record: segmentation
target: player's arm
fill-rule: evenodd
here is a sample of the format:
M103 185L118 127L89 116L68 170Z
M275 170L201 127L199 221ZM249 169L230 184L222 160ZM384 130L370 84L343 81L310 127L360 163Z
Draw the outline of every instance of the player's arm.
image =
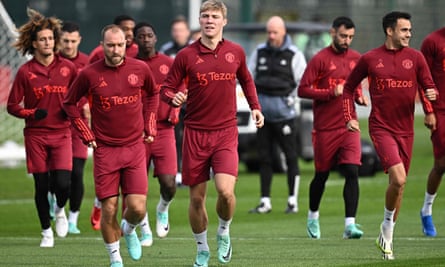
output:
M145 138L146 142L153 142L154 138L157 134L157 128L156 124L157 118L157 113L159 106L159 89L155 82L153 74L147 65L144 73L146 73L144 86L143 87L144 92L142 95L143 110L144 112Z
M87 79L81 72L70 87L68 93L64 99L63 108L70 119L72 124L81 134L81 138L84 143L92 147L96 147L95 138L94 134L89 127L82 118L79 110L77 104L82 97L86 97L89 88L89 84Z
M7 101L7 112L12 115L19 118L26 119L35 120L39 120L44 119L47 115L47 111L46 109L34 107L35 108L26 108L21 104L24 100L25 96L25 88L30 86L26 83L27 79L23 71L19 71L17 74L15 79ZM26 101L31 102L35 102L36 107L38 103L37 97L43 97L43 92L38 90L34 90L31 94L25 97L35 98L35 100L29 99Z
M339 86L340 85L330 88L322 88L318 87L318 80L323 67L322 61L316 56L309 62L307 67L304 72L299 85L298 90L298 97L304 98L323 101L327 101L334 98L342 95L343 91L343 85Z
M160 95L161 101L163 101L174 107L179 107L185 103L187 99L187 90L181 91L179 90L184 82L186 76L185 73L186 64L184 59L185 55L183 54L178 54L175 59L167 76L162 85L161 84Z
M343 92L343 112L346 125L347 129L351 131L360 131L360 130L354 103L354 96L356 93L356 89L360 84L364 78L368 75L368 68L366 63L363 57L361 57L358 62L356 66L349 75L344 85Z

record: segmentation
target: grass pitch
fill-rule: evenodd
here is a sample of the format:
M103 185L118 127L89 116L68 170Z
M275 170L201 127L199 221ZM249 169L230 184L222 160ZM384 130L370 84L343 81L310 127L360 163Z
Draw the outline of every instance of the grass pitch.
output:
M443 251L445 245L445 198L441 196L441 189L434 205L434 218L438 234L437 238L427 238L422 235L419 214L423 201L427 175L432 165L432 151L428 131L422 125L422 117L416 119L416 137L412 165L408 178L400 215L395 229L394 240L394 252L396 260L390 262L382 260L375 244L383 214L385 188L388 182L386 174L379 172L373 177L364 177L360 179L360 202L357 217L357 223L361 224L365 233L361 240L342 240L344 224L344 208L342 196L343 180L336 172L331 173L320 208L321 240L311 240L306 235L306 219L308 207L308 187L313 175L313 162L300 162L301 178L298 213L291 215L284 214L287 199L286 177L282 174L276 174L273 181L272 194L273 211L268 214L248 214L248 210L259 203L259 174L245 172L242 165L236 190L237 196L237 209L231 228L231 234L234 252L230 266L443 266L445 262ZM109 266L109 261L100 233L92 230L89 221L89 216L94 198L91 160L88 161L85 173L85 196L79 220L80 235L69 235L65 238L55 238L55 247L47 249L40 248L40 229L33 199L33 181L23 166L13 169L0 168L0 266ZM188 188L179 188L175 199L170 208L171 230L168 237L163 240L155 237L153 247L143 248L143 258L135 262L130 259L126 250L125 241L121 239L121 251L125 266L192 266L196 252L196 248L188 222ZM216 258L216 234L217 218L215 212L215 189L210 181L207 203L209 218L209 226L208 231L211 254L210 266L220 266ZM155 179L149 178L150 188L148 206L152 230L155 231L154 211L159 197L159 186ZM363 125L362 136L368 138L367 131Z

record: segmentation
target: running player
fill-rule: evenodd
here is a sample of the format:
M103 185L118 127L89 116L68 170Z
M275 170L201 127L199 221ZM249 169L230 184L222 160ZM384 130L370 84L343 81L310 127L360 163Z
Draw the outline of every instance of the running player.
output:
M313 133L314 155L315 175L310 184L309 193L309 207L307 225L307 230L309 237L319 239L321 234L319 223L319 208L321 200L330 171L334 166L338 165L340 172L345 178L343 194L345 209L345 221L344 238L359 238L364 234L357 226L355 219L357 211L359 196L358 168L361 163L361 154L360 133L349 131L345 128L342 110L343 106L343 85L349 74L355 66L360 56L358 52L349 48L355 35L355 25L349 17L337 17L333 22L330 32L332 40L331 45L323 49L312 58L305 71L298 90L298 95L305 98L314 99L313 106L314 120ZM363 97L360 86L355 96L356 102L362 105L367 105L367 99Z
M160 198L156 210L156 233L161 238L166 237L170 229L169 218L169 206L175 195L176 191L175 177L177 172L177 164L174 127L178 121L178 116L179 108L173 107L162 101L159 104L157 116L157 132L156 141L146 144L147 158L147 169L152 161L154 167L153 176L158 178L160 186ZM146 63L150 68L154 76L157 86L161 86L170 69L173 62L172 58L164 54L157 52L155 48L157 40L156 32L153 26L146 22L140 22L135 27L134 31L135 41L138 46L139 50L138 54L136 58ZM141 223L141 232L142 230L141 243L144 246L149 246L153 243L152 234L149 224L148 212ZM184 90L182 85L180 90Z
M125 58L125 34L118 25L106 25L102 32L102 43L105 56L104 60L99 60L82 70L70 89L64 104L65 109L76 129L80 131L83 141L93 147L94 176L96 196L101 202L102 209L101 224L101 231L110 259L112 267L123 266L122 259L119 250L119 240L122 234L126 241L129 254L133 260L139 260L142 255L142 248L135 229L145 216L146 208L146 196L148 188L145 149L144 142L153 142L156 134L156 116L159 100L159 89L157 89L151 72L147 65L133 58ZM87 97L91 102L91 130L81 118L77 104L82 97ZM121 192L126 207L122 214L122 221L120 227L117 219L119 196Z
M56 224L56 232L59 237L66 237L68 230L68 223L64 209L69 196L70 188L70 179L72 167L72 156L70 123L62 107L63 100L76 75L77 71L73 63L55 54L59 40L59 33L61 25L61 21L54 17L47 18L33 9L28 9L29 21L20 27L18 39L14 46L24 55L30 54L34 57L19 68L8 99L7 111L14 116L25 119L24 138L28 172L33 174L35 189L35 202L42 230L43 237L40 244L41 247L54 247L54 236L51 228L48 197L49 187L49 180L53 183L57 201L55 210Z
M425 194L423 206L420 213L423 231L426 236L434 237L437 235L432 216L432 206L445 171L445 84L445 70L444 66L445 58L445 28L441 28L427 36L422 43L421 50L431 71L432 77L440 93L438 99L433 104L435 114L437 123L436 128L432 128L431 139L433 145L434 159L434 163L428 177L427 186Z
M369 120L369 133L384 170L389 175L389 184L387 188L385 199L384 218L380 228L380 234L376 241L378 248L383 254L383 259L394 259L393 250L393 236L394 226L399 213L404 189L412 155L414 112L416 94L418 91L422 101L425 114L425 124L435 129L436 121L430 101L436 100L437 91L424 57L420 52L409 47L409 42L412 36L411 15L405 12L394 11L387 14L383 18L382 24L386 39L383 45L368 52L361 56L356 66L349 76L344 86L343 110L348 130L355 132L360 131L354 105L354 95L355 89L364 78L368 77L372 108Z
M79 132L71 125L72 139L73 161L73 167L71 176L70 199L69 197L70 204L68 220L69 225L68 232L71 234L80 234L80 231L77 226L80 209L84 193L84 185L83 180L85 164L88 156L88 147L81 141ZM74 63L79 73L88 63L88 55L78 50L81 41L80 28L78 24L73 22L64 22L61 31L59 54L63 57ZM86 98L82 98L77 105L81 114L83 120L88 123L90 115L88 102Z
M238 173L238 136L236 116L236 79L238 79L252 111L252 115L257 127L263 127L264 119L260 109L253 80L247 68L245 53L241 46L222 38L223 28L227 22L227 7L219 0L209 0L201 4L199 20L202 36L199 40L181 50L177 55L170 71L161 89L161 99L176 108L187 102L187 110L184 120L185 127L184 131L182 180L183 184L188 185L190 194L189 217L190 223L197 246L197 255L193 266L208 266L210 254L207 238L207 228L208 220L206 206L207 182L210 178L211 167L214 174L214 182L218 196L216 206L219 222L217 233L217 250L218 260L222 263L227 263L231 260L232 248L229 231L235 209L236 200L234 191ZM186 86L188 93L180 92L178 87L187 76L188 80Z

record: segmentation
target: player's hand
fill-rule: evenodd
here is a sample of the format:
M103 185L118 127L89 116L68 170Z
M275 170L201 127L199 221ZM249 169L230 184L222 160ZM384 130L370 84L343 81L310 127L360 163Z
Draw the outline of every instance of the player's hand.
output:
M154 141L154 137L152 136L145 136L144 139L145 142L148 143L152 143Z
M435 131L436 129L437 124L436 117L434 113L428 113L430 114L426 114L424 120L424 125L432 131Z
M335 96L341 96L343 94L343 90L344 88L343 84L337 84L335 88L334 87L334 92Z
M360 132L359 123L357 120L352 120L348 121L348 122L346 126L347 126L347 130L350 131L356 132Z
M356 103L359 105L364 106L368 106L369 104L369 100L367 96L363 95L358 97L357 96Z
M254 109L256 110L252 110L252 117L255 122L256 127L259 128L263 127L264 123L264 117L260 110Z
M430 88L425 90L425 96L428 100L433 101L435 101L437 98L437 93L435 89L434 88Z
M35 120L41 120L45 118L46 118L48 113L46 109L36 109L34 113L34 116L33 116Z
M94 140L88 143L88 147L90 147L94 149L98 148L97 147L97 145L95 141Z
M175 107L179 107L180 106L184 103L186 102L187 98L187 92L180 92L176 93L171 102Z

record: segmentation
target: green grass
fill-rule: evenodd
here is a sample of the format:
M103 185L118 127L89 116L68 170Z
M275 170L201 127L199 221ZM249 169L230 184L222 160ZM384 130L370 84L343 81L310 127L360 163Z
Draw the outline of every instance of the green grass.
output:
M437 238L425 238L421 232L419 213L423 200L426 178L432 163L432 152L428 131L422 125L421 117L416 122L416 138L411 170L408 179L401 211L395 230L394 249L396 260L391 262L382 261L375 245L375 241L383 215L384 195L387 183L387 176L380 171L375 177L360 178L361 191L357 222L361 224L365 234L361 240L342 240L344 206L342 198L343 179L336 173L330 175L320 209L320 218L322 239L318 240L310 240L306 233L306 220L308 205L308 187L313 175L313 163L301 162L301 180L299 202L300 210L298 214L290 215L283 214L287 198L285 176L277 173L274 178L272 191L273 211L267 215L248 214L248 210L258 204L259 196L259 174L245 172L242 165L237 186L237 208L231 229L231 233L234 251L231 266L433 266L443 266L445 259L443 252L445 245L445 199L439 195L435 203L434 215L438 234ZM89 159L86 171L85 184L86 190L78 225L83 234L64 238L56 238L54 249L39 249L40 231L37 215L33 201L33 181L26 173L24 167L13 169L0 169L0 266L109 266L109 261L100 233L92 230L89 223L89 215L94 197L91 161ZM136 263L129 258L123 239L121 243L121 253L124 259L125 266L192 266L195 255L196 248L188 222L188 189L180 188L170 210L171 228L169 236L165 239L155 239L152 247L143 249L143 258ZM210 265L217 266L215 237L217 221L215 210L215 192L213 183L209 183L209 195L207 202L209 217L209 243L212 255ZM153 219L155 207L159 198L159 187L156 180L150 178L150 188L148 205L152 230L155 223ZM362 136L368 138L366 124L362 123Z

